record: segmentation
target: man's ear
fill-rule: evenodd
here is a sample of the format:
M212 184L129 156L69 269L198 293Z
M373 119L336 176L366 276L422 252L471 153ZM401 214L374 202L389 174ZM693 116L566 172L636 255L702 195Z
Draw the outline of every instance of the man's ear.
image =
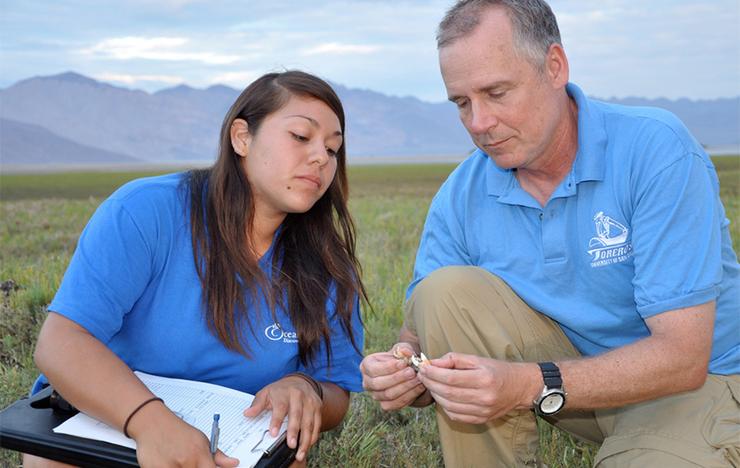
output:
M557 88L563 87L568 83L569 77L569 64L564 50L562 46L558 44L552 44L549 49L546 57L545 66L545 72L551 82Z
M251 141L251 135L249 131L247 122L243 119L235 119L232 123L230 129L230 134L232 147L236 153L241 157L247 157L249 145Z

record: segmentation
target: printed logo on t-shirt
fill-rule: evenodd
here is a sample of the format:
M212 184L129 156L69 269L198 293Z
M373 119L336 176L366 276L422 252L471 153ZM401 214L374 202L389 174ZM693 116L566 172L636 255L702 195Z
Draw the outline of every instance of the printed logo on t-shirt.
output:
M297 333L283 330L279 324L275 323L266 328L264 333L267 338L273 341L281 341L285 343L297 343Z
M632 254L633 250L631 242L628 241L629 230L621 223L600 211L594 217L596 236L591 238L589 242L589 249L587 253L592 256L591 261L591 267L599 267L626 261Z

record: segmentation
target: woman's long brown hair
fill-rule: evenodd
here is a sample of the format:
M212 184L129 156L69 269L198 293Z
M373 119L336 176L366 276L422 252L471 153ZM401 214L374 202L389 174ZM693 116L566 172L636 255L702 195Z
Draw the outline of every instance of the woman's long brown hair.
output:
M190 193L190 215L194 256L203 291L206 320L211 330L227 348L249 356L249 347L243 333L246 326L254 336L252 320L247 316L247 309L256 310L263 294L275 318L275 307L284 307L296 329L301 363L309 364L324 341L327 357L331 360L329 319L326 306L332 302L335 312L355 349L359 352L351 324L356 301L360 298L367 302L367 296L360 277L360 266L355 253L355 228L347 207L348 191L345 144L338 150L336 175L326 192L308 212L288 214L272 247L272 274L267 278L250 248L249 234L254 214L253 196L239 157L232 148L230 130L232 122L238 118L246 120L250 132L257 132L265 117L279 109L293 96L313 97L327 104L337 116L344 136L345 120L342 105L332 88L321 79L297 70L263 75L244 90L227 113L221 129L218 159L211 169L191 171L186 180Z

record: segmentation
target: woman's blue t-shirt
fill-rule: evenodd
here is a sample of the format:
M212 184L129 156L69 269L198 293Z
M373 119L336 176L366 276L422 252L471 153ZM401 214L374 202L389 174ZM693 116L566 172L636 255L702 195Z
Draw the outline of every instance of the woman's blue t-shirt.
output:
M251 327L246 326L242 334L251 358L228 349L210 332L204 317L201 285L195 268L189 214L189 193L180 173L132 181L120 188L98 208L81 235L77 248L49 310L71 319L104 343L132 369L163 376L210 382L253 394L290 372L303 371L320 381L331 382L349 391L363 391L358 366L363 356L355 350L335 313L331 298L326 305L331 331L331 366L327 361L324 344L319 350L313 362L307 367L299 363L296 331L285 311L278 307L274 317L262 297L258 305L248 300L248 315ZM357 345L361 351L363 344L363 331L356 302L352 325ZM271 248L259 262L264 268L269 270L273 253Z

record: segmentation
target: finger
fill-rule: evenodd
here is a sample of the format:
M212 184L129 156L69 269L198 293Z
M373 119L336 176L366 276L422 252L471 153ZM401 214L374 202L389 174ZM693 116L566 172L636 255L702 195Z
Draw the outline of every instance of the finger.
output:
M478 416L487 416L491 413L489 409L481 405L473 403L462 403L458 401L450 399L450 398L443 395L432 392L436 403L440 406L447 412L451 412L459 415Z
M312 432L311 441L310 445L312 446L318 441L320 434L322 421L321 406L316 408L314 415L314 419Z
M182 466L202 468L217 468L215 460L215 455L210 452L207 447L203 447L191 456L185 457L185 460L178 462L174 460L169 460L171 466ZM205 438L203 442L206 442Z
M462 369L454 368L450 369L431 365L424 366L420 369L419 374L420 379L426 384L427 380L446 384L453 387L470 388L478 388L482 386L480 384L485 378L487 383L490 379L488 373L482 369L477 367L472 369Z
M419 379L426 388L434 395L438 395L449 400L455 399L456 392L465 389L449 385L445 380L438 380L431 378L427 375L419 375Z
M363 375L372 378L388 375L408 366L403 360L399 360L389 353L376 353L366 357L362 362L360 368Z
M235 467L239 465L239 459L233 457L229 457L220 450L217 451L214 457L214 460L217 466L223 468L228 468Z
M269 432L272 437L277 437L281 426L289 410L289 403L282 401L277 402L272 402L272 410L271 419L269 427Z
M262 413L267 407L268 403L267 392L258 392L249 408L248 408L243 412L244 416L249 417L255 417Z
M411 368L404 364L401 368L390 374L373 378L363 377L363 387L370 392L382 392L407 382L411 382L416 380L416 372Z
M301 428L303 416L303 410L302 393L299 391L295 391L291 396L289 405L288 414L287 439L289 448L296 448L298 444L298 435Z
M415 354L415 350L409 343L405 342L399 342L394 345L389 352L395 357L399 356L399 355L407 357L411 357Z
M381 390L370 392L372 398L378 401L391 401L396 400L404 395L420 384L421 382L412 369L406 370L411 373L411 377L396 384L390 387Z
M385 401L381 401L380 404L381 408L386 411L390 411L400 409L410 405L412 403L422 394L427 390L422 383L417 383L416 386L395 400Z
M304 407L302 411L299 436L300 438L296 458L299 461L304 460L308 450L311 445L311 440L313 436L313 429L315 412Z
M443 356L439 358L430 360L429 363L437 367L450 369L454 368L454 360L450 357L450 353L448 353Z
M478 367L478 356L470 355L460 353L450 352L440 358L431 360L430 363L434 365L434 366L451 369L469 369Z

